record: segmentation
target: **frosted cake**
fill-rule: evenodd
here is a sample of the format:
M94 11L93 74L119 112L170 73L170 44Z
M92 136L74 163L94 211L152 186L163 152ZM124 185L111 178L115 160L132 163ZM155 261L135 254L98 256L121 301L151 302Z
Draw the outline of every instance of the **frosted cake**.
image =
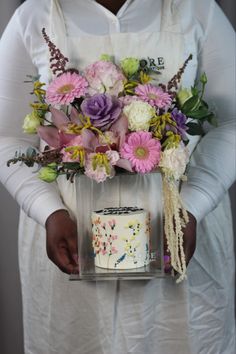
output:
M108 269L131 269L146 266L149 262L149 247L150 225L149 214L146 210L135 207L120 207L118 208L105 208L105 209L92 212L92 236L93 248L95 259L95 266Z

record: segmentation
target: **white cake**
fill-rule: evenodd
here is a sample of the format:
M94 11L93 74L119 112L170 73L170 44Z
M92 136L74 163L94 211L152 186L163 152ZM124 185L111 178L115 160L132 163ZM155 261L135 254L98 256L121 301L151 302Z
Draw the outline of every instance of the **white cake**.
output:
M95 259L95 266L108 269L131 269L146 266L149 262L149 246L150 226L149 213L145 210L134 207L122 207L118 208L106 208L92 213L92 225L93 247Z

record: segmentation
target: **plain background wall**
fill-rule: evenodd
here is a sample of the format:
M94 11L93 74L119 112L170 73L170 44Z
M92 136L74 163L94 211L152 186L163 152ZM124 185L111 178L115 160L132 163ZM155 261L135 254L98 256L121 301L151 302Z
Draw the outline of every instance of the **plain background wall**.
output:
M20 283L18 267L17 241L18 207L13 199L4 189L0 184L0 354L23 354L23 340L22 317L21 302ZM0 36L15 8L23 1L17 0L0 0ZM236 26L236 4L235 0L223 0L218 1L233 24ZM234 215L236 208L236 200L235 185L231 189L231 198Z
M0 184L0 354L23 354L23 335L20 284L18 266L17 241L17 230L19 209L16 203ZM21 2L20 0L0 0L0 36L9 19L17 6L19 6Z

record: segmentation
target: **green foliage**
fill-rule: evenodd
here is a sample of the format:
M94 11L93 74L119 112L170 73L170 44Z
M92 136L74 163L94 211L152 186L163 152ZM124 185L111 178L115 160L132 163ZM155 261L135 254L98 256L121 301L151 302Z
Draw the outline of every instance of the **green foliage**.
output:
M21 153L21 151L17 152L15 152L15 157L7 162L7 166L9 166L12 164L16 164L17 162L21 162L25 164L25 165L29 167L33 167L36 162L35 160L38 154L36 149L32 147L28 147L25 153Z
M202 125L198 123L188 122L190 123L187 123L188 128L189 128L187 132L188 132L189 135L204 135L204 131Z
M188 128L188 134L193 135L204 135L204 130L203 128L205 121L214 126L217 126L217 120L214 113L210 109L207 103L203 99L204 94L205 90L205 86L207 82L207 77L205 73L203 73L200 78L199 83L195 83L195 84L191 89L191 93L190 97L186 99L186 100L180 108L181 110L187 117L193 119L187 124Z

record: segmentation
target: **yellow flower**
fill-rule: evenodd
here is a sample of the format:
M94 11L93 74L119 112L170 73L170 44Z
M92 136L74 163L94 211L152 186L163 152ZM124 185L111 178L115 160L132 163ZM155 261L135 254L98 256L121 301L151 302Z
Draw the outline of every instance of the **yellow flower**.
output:
M164 137L165 132L165 128L167 124L174 126L176 126L176 124L173 120L170 113L166 113L164 114L159 116L155 116L153 119L152 117L150 125L152 127L153 133L156 138L160 140Z
M30 105L34 110L41 111L46 111L44 112L48 111L49 106L47 104L39 102L35 102L37 103L31 103Z
M140 80L142 84L146 84L149 83L152 79L150 76L145 73L146 72L141 71L140 74Z
M132 94L130 95L134 94L134 91L137 86L138 86L138 82L136 81L127 81L129 82L125 83L124 88L126 94Z
M46 94L46 90L42 89L43 86L45 86L45 83L41 83L40 81L35 81L34 83L34 87L33 92L40 101L42 101L42 100Z
M67 126L66 130L65 132L69 134L80 134L83 127L78 125L79 124L73 123L69 123Z
M162 145L162 147L168 149L173 148L177 148L179 145L181 141L181 137L180 135L175 133L171 131L169 131L165 133L166 139Z

